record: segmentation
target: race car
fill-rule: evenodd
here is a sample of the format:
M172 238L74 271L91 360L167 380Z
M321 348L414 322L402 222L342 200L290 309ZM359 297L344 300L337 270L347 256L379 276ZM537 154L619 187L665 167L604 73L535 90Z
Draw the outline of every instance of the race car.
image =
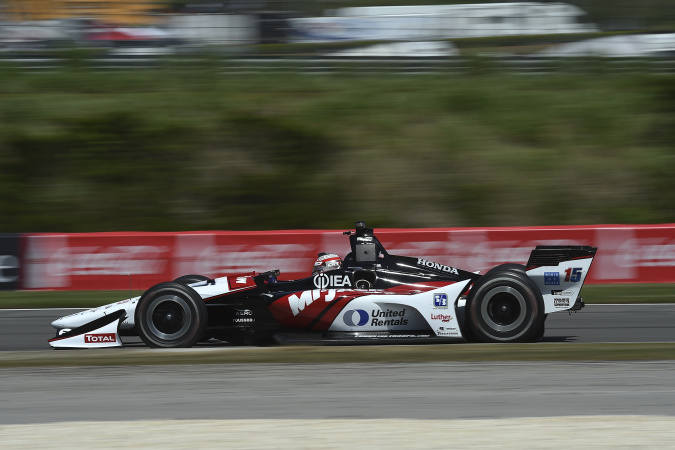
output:
M49 343L54 348L87 348L123 346L120 335L138 335L147 346L164 348L191 347L200 342L216 339L236 345L253 345L270 342L336 344L449 342L458 341L481 342L535 342L543 337L547 314L560 311L578 311L585 305L579 294L598 248L589 246L536 246L526 264L501 264L482 274L419 258L389 254L365 222L357 221L354 231L346 231L352 251L342 259L337 255L321 254L310 277L289 281L279 280L279 270L236 274L213 279L202 275L186 275L169 282L159 283L138 296L60 318L51 323L58 333Z

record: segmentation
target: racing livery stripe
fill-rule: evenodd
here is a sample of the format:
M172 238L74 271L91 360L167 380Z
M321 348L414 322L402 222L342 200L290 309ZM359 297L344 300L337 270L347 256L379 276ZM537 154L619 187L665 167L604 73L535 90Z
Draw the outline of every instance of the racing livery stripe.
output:
M323 309L322 309L320 313L316 315L316 317L307 325L307 329L310 330L316 325L327 312L341 300L348 297L343 296L339 297L331 302Z
M327 305L307 327L308 330L320 331L327 330L343 309L354 299L364 296L365 294L360 294L362 295L343 296Z
M344 299L350 297L342 296L340 297L339 297L335 300L327 305L310 323L306 328L309 330L313 329L317 324L329 310L333 308L337 303Z
M126 315L126 311L124 309L120 309L109 314L103 316L54 338L48 340L48 342L53 342L69 338L94 331L117 320Z

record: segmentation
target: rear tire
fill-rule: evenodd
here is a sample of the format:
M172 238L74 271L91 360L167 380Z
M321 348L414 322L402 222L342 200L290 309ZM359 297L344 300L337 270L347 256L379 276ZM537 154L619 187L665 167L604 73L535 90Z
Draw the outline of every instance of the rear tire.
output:
M135 322L138 334L145 343L151 347L169 348L190 347L197 343L204 335L208 319L207 311L204 302L194 289L183 284L171 282L157 284L149 289L141 296L135 312Z
M543 299L537 287L527 275L521 266L508 264L494 268L478 280L471 289L467 301L467 310L468 326L472 335L480 342L529 342L539 334L543 328L545 317Z
M520 264L512 263L506 263L494 267L484 274L484 276L494 273L499 272L512 271L521 272L525 272L525 266Z
M544 316L544 320L541 325L541 328L534 333L529 341L530 342L539 342L543 337L545 333L545 322L549 314L545 314Z

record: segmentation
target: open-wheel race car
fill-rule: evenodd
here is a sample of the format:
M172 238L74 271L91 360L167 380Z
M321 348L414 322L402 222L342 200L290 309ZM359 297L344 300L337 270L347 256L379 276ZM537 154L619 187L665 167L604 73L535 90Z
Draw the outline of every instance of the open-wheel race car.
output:
M534 342L542 338L548 313L581 309L584 304L579 294L597 249L589 246L536 246L525 265L511 263L499 265L481 274L419 258L389 254L365 222L358 221L354 231L347 231L352 251L343 260L336 255L320 255L311 276L293 281L278 280L279 271L255 272L212 278L200 275L188 275L152 286L140 296L63 317L51 323L58 333L48 344L56 348L103 347L122 346L120 335L137 335L150 347L190 347L201 341L216 339L238 345L270 342L285 343L322 343L327 344L445 342L458 341L481 342Z

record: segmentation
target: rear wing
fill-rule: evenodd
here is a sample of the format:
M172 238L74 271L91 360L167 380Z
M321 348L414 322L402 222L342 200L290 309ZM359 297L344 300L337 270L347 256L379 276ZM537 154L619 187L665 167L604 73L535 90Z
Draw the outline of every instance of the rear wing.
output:
M585 246L538 246L532 251L526 266L526 272L541 291L545 306L545 313L566 310L577 310L583 308L583 302L579 294L597 251L597 247Z

